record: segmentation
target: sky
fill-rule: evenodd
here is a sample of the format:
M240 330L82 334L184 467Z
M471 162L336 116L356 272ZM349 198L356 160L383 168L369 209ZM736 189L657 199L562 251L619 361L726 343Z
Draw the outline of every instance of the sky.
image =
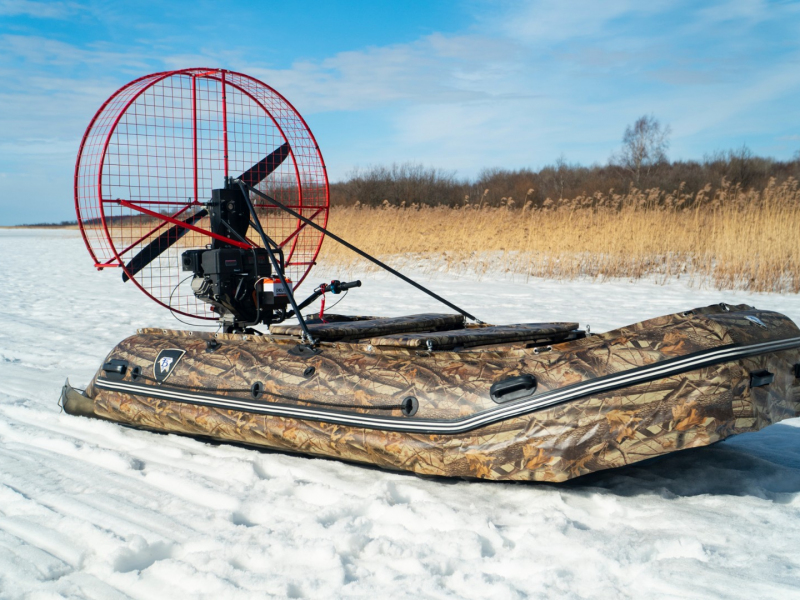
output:
M72 183L75 159L83 132L104 100L125 83L148 73L187 67L218 67L253 75L281 92L305 118L319 142L332 182L346 178L356 167L411 162L453 171L461 178L474 178L485 168L540 168L561 158L571 163L604 164L620 147L624 128L646 113L671 127L669 159L692 159L745 145L756 154L787 160L800 151L800 2L745 0L696 1L462 1L233 2L140 0L136 2L0 0L0 225L74 219Z

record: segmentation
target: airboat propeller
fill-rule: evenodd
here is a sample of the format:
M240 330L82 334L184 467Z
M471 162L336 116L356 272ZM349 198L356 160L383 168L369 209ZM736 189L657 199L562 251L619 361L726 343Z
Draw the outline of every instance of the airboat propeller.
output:
M216 227L207 205L214 189L221 188L231 176L281 202L323 229L328 219L329 191L325 165L313 134L295 108L273 88L247 75L223 70L199 68L158 73L142 77L121 88L99 109L83 137L75 170L75 198L78 220L86 245L98 268L121 268L123 281L130 281L157 302L182 315L203 319L219 319L212 306L197 297L181 268L183 251L212 245L248 249L264 248L264 243L247 218L236 232ZM325 234L260 198L254 206L265 234L283 254L285 273L294 288L300 285L314 264Z
M190 230L187 226L192 225L209 215L207 209L201 209L195 214L172 226L139 251L124 267L122 276L123 282L127 281L179 240ZM289 143L285 143L240 175L238 179L250 186L255 187L273 172L288 156L290 152Z

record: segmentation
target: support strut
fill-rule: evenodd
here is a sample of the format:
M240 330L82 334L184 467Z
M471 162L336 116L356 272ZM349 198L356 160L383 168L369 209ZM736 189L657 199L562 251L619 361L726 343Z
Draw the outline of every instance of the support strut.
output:
M268 253L273 268L286 291L289 301L303 331L303 340L313 346L317 341L312 336L296 302L293 290L286 280L283 270L275 257L276 256L271 246L276 244L264 232L250 197L246 190L242 187L242 194L245 200L251 215L251 223L259 234ZM236 180L239 184L240 188L245 185L241 180Z

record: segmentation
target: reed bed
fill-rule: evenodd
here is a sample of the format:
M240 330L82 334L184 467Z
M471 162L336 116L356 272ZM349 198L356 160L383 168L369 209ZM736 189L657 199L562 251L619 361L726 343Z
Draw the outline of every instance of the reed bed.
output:
M763 190L747 190L726 183L711 193L711 185L691 195L680 188L670 193L657 189L579 196L572 199L546 200L540 207L506 198L498 208L467 202L456 208L384 203L381 207L354 206L332 208L329 229L376 256L402 263L414 261L433 271L468 272L481 276L499 272L558 279L593 278L687 278L692 284L762 292L800 292L800 191L797 181L791 178L778 186L773 179ZM359 258L330 239L323 244L320 262L349 269L362 268Z

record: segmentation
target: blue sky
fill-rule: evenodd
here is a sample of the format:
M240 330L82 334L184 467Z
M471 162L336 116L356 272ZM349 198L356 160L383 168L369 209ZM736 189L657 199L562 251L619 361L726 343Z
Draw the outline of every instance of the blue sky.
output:
M604 163L618 149L625 126L643 114L652 114L672 128L670 159L699 159L711 152L747 145L754 153L787 160L800 150L800 3L776 1L552 1L512 2L473 0L453 2L407 0L402 2L249 2L171 1L108 2L0 0L0 225L73 218L72 173L80 139L94 112L116 88L143 74L173 68L202 66L226 68L256 76L284 94L302 112L319 142L333 181L343 178L355 167L411 161L455 171L459 176L474 177L485 167L542 167L562 156L571 163Z

